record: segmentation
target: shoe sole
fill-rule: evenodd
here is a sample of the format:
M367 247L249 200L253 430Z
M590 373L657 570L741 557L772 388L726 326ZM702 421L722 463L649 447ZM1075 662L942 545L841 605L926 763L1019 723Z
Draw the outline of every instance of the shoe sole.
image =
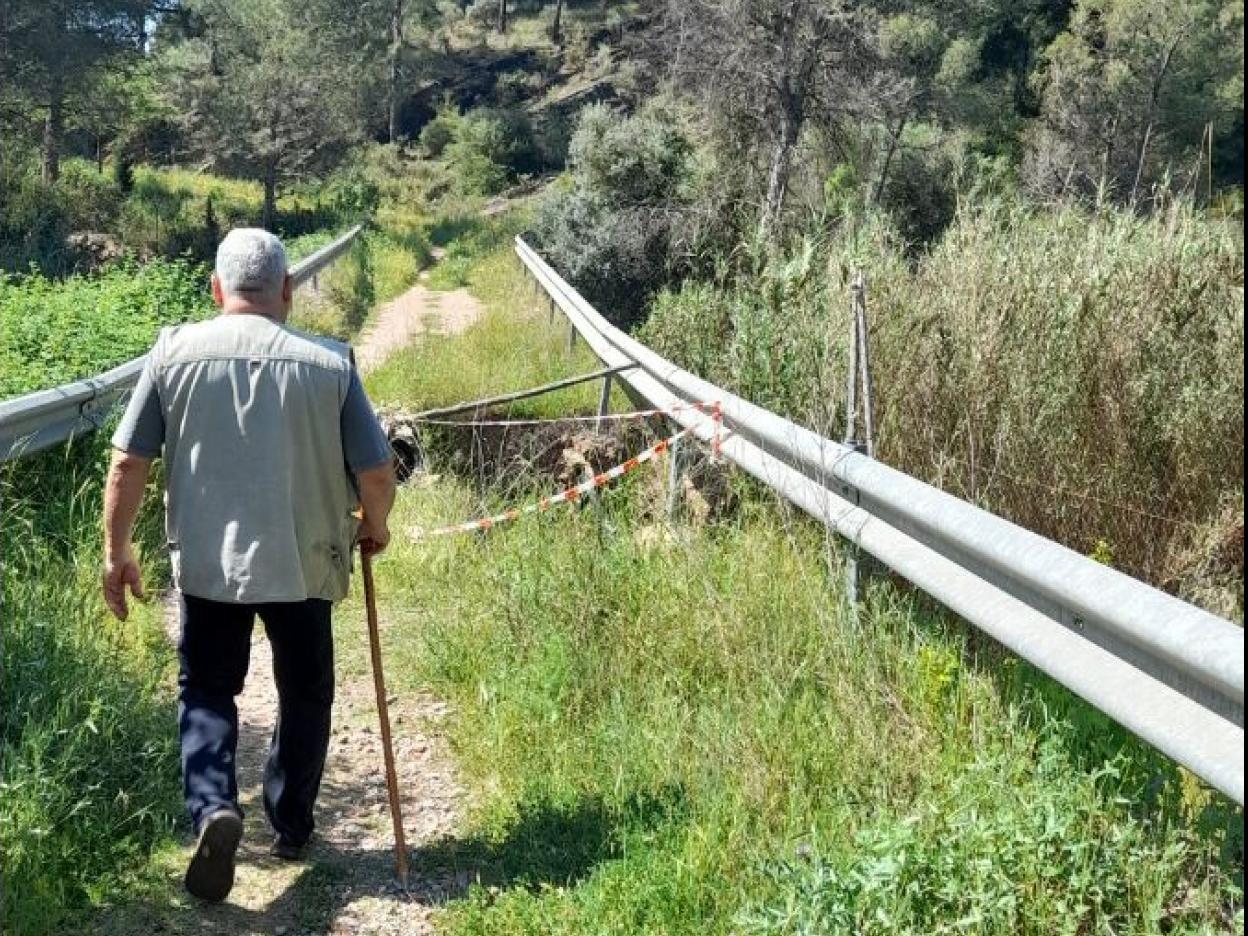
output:
M220 902L228 895L233 886L235 875L235 858L243 833L242 819L232 813L226 812L209 818L201 831L196 844L196 849L186 872L185 883L186 889L194 896L209 902Z

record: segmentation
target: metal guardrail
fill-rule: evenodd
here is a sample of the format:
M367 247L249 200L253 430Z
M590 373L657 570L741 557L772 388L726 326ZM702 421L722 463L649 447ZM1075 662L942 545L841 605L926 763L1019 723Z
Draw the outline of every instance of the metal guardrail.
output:
M610 324L519 237L515 246L520 260L593 351L609 368L627 368L613 377L657 409L706 400L720 400L726 435L721 442L722 455L1096 707L1243 806L1244 800L1244 629L1033 533L744 400L681 369ZM707 442L715 431L711 419L695 410L682 410L672 418Z
M0 402L0 463L34 453L100 427L108 417L114 405L128 394L138 380L145 358L139 357L97 376ZM313 279L348 248L363 228L357 225L332 242L294 265L289 271L296 289Z

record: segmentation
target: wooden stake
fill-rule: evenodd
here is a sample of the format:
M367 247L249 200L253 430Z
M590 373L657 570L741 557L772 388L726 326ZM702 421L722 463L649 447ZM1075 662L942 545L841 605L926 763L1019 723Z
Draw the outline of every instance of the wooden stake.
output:
M379 628L371 556L361 554L371 657L383 748L386 779L394 834L394 844L398 877L401 885L406 888L408 881L408 863L399 792L392 742L380 647Z

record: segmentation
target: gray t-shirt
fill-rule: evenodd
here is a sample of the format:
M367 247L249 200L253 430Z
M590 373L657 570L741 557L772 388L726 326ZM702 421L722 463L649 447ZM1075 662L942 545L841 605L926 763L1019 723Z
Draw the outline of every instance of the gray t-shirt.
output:
M358 500L353 474L389 462L393 455L361 384L347 345L307 335L261 316L243 314L162 330L112 442L119 449L148 458L164 455L166 487L166 529L176 582L186 594L241 604L345 597L350 573L351 550L358 525L352 514Z

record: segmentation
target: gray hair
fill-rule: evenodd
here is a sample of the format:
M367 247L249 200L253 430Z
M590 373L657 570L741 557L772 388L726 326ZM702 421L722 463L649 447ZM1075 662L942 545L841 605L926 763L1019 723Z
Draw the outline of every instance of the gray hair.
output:
M284 247L278 238L265 230L256 228L238 228L230 231L219 245L216 256L215 271L224 293L236 295L256 295L261 298L273 298L280 295L287 271L287 261Z

